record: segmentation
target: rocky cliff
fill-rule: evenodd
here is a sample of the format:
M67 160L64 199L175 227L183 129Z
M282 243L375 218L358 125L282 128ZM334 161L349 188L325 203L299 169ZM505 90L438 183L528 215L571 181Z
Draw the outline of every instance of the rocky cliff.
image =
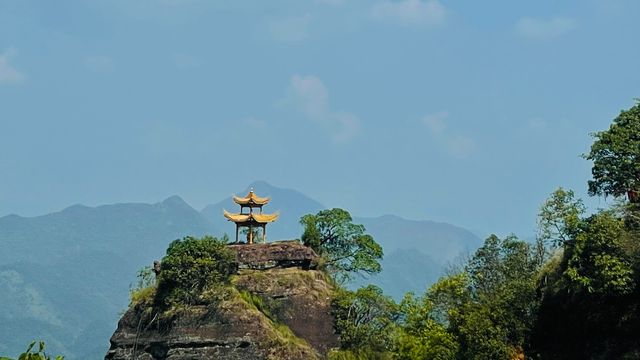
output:
M141 304L131 307L124 315L111 339L111 346L105 359L110 360L251 359L322 359L330 348L337 346L337 337L334 333L330 305L333 288L323 272L309 269L316 255L304 246L291 242L275 244L237 245L231 247L236 251L239 271L232 276L231 283L215 301L209 304L187 306L168 313L159 314L149 307Z

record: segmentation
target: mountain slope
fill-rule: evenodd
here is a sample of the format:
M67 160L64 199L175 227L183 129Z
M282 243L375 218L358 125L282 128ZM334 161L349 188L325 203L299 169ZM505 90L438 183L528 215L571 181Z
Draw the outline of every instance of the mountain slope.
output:
M162 256L169 242L187 235L201 235L214 232L215 228L195 210L175 195L158 204L121 204L92 207L76 205L59 212L33 218L10 216L0 218L0 242L3 250L0 255L0 325L0 354L15 354L34 338L40 338L46 341L52 353L65 353L67 359L100 359L108 345L108 338L115 326L119 312L126 308L128 301L128 285L135 280L136 271Z
M442 266L454 260L463 253L475 251L482 243L481 239L474 234L467 230L450 224L423 220L409 220L393 215L386 215L375 218L355 218L354 221L364 225L386 252L390 252L397 249L416 249L429 256L438 264Z
M49 262L67 258L81 252L94 250L112 252L127 258L134 254L150 253L156 256L165 249L168 242L186 235L198 235L215 232L215 228L198 212L192 208L178 196L172 196L164 201L154 204L129 203L91 207L75 205L56 213L30 218L21 217L13 215L0 218L0 242L5 250L0 253L0 264L19 261L39 262Z

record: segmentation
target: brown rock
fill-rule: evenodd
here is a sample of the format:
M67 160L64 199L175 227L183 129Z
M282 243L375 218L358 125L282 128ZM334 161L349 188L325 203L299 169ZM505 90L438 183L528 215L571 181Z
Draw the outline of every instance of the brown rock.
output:
M277 267L285 268L288 267L296 267L304 269L308 269L315 268L317 256L313 249L303 245L295 239L290 241L281 241L263 244L232 244L228 246L236 253L236 261L240 269L265 269Z

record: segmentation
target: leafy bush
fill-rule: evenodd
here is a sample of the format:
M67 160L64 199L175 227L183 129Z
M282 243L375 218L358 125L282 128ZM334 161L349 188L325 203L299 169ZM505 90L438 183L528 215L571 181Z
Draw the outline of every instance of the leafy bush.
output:
M174 240L167 249L167 255L163 258L155 300L156 305L164 306L202 304L210 301L203 294L217 293L210 289L228 284L229 278L234 266L234 255L226 246L225 242L210 236L206 236L200 239L192 237L186 237L181 240Z
M38 342L38 351L33 350L33 349L37 341L33 341L28 347L26 351L19 355L18 360L64 360L64 356L57 355L54 359L45 353L45 344L42 340ZM6 357L0 356L0 360L13 360L13 359Z

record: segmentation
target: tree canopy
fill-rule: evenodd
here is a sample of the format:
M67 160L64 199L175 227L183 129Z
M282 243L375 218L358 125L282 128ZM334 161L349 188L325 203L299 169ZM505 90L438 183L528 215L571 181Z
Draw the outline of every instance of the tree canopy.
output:
M167 250L166 255L162 260L161 270L158 280L158 287L156 295L156 303L161 305L180 304L195 304L201 301L201 296L205 290L226 283L233 269L234 256L226 246L225 242L210 236L206 236L202 238L188 237L171 242Z
M634 106L627 110L622 111L619 116L615 118L609 129L593 134L595 140L586 158L593 161L592 173L593 179L588 182L590 195L599 195L619 197L627 195L630 201L635 202L640 200L638 193L640 189L640 100Z
M348 280L354 273L369 274L380 272L381 268L379 261L383 256L382 247L375 241L371 235L365 233L365 226L358 224L354 224L351 215L343 209L335 208L327 210L323 210L314 215L310 214L303 216L300 221L304 228L302 239L304 244L314 249L324 260L326 268L339 283Z

